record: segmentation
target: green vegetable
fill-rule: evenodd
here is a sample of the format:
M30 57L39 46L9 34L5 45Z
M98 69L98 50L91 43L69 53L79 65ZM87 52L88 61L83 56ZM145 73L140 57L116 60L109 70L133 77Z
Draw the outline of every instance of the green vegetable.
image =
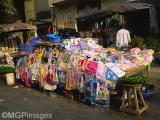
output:
M125 77L123 77L122 80L124 83L139 84L147 84L149 80L148 79L148 78L141 76L128 76L130 77L127 76Z
M0 74L13 73L14 73L16 69L14 67L8 66L0 66Z

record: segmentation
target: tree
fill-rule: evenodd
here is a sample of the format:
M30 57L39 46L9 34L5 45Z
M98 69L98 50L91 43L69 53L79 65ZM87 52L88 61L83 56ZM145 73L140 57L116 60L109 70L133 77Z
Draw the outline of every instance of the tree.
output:
M23 11L24 13L24 0L0 0L0 23L7 23L14 22L20 19L21 19L21 21L24 16Z

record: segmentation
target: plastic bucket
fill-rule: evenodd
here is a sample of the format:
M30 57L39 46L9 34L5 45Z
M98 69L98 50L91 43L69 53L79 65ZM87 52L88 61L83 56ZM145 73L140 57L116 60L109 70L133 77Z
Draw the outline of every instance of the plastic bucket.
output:
M10 86L15 84L15 74L13 73L9 73L5 75L6 79L7 86L8 84Z

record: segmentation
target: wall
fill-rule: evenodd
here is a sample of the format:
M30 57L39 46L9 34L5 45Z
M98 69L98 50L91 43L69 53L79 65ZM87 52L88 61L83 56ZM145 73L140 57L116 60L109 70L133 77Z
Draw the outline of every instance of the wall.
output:
M31 20L36 20L37 18L37 13L44 11L49 11L50 13L50 10L49 5L47 0L25 0L24 7L25 5L25 10L26 22L31 22ZM47 21L50 21L51 23L51 16L48 16L48 18L43 18Z
M63 28L67 28L69 27L74 28L75 26L74 27L75 19L76 18L78 17L77 9L75 4L68 4L68 5L56 7L55 10L56 15L56 19L55 23L58 27Z
M35 5L36 19L37 23L39 21L52 22L51 19L51 10L48 3L48 0L35 0Z
M49 4L52 4L62 2L66 0L48 0Z
M127 0L101 0L101 8L102 10L105 9L109 8L110 6L114 5L125 2Z
M35 0L35 8L36 12L42 11L46 10L44 11L49 10L50 10L49 5L47 0Z
M65 25L66 21L75 21L74 19L78 17L79 15L77 12L76 3L74 4L68 4L61 6L58 7L58 6L55 7L56 17L56 19L55 24L59 26L57 27L61 27L63 28L65 27L64 23ZM111 0L101 0L101 8L102 10L107 8L108 7L112 5L115 5L116 2L117 4L122 2L126 0L113 0L115 1ZM68 17L71 16L71 19Z
M159 33L158 20L158 15L156 10L155 7L150 7L150 28L151 32Z
M31 23L32 21L30 20L35 20L36 19L35 8L35 1L33 0L25 0L24 5L25 9L25 13L26 21L27 23Z

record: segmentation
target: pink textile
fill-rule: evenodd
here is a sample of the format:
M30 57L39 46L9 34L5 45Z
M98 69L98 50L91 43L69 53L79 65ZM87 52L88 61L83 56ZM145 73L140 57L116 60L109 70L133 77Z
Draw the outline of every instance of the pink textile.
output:
M105 80L105 74L106 68L104 64L100 63L98 65L96 74L96 78L101 80Z
M98 63L93 61L90 61L87 66L87 73L92 74L96 74L96 70L97 70Z

